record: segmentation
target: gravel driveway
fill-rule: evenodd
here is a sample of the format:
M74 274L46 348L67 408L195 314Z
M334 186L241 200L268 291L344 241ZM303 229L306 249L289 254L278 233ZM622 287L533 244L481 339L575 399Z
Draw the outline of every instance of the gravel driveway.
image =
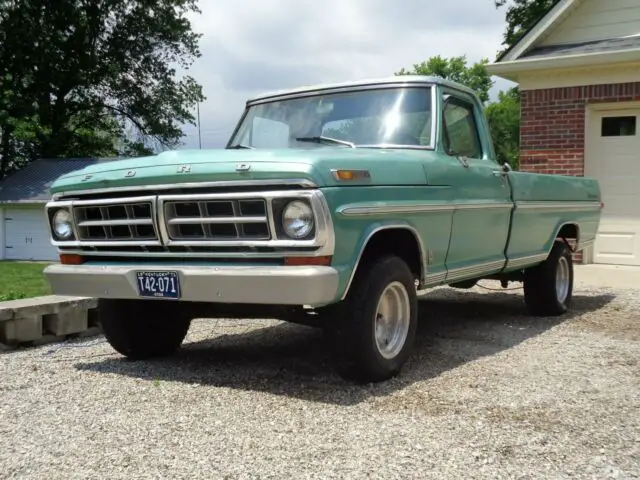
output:
M640 472L640 290L578 289L573 313L556 319L526 317L520 291L491 292L476 287L468 292L442 288L430 292L422 302L417 352L401 377L386 383L362 387L347 384L332 372L318 331L273 321L198 320L193 324L184 349L174 358L153 362L129 363L113 352L101 337L59 345L52 345L0 354L0 478L122 478L293 479L316 478L454 479L471 478L638 478Z

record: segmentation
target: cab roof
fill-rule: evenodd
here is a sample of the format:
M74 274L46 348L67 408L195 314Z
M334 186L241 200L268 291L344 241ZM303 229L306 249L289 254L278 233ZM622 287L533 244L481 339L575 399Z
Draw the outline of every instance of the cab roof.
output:
M278 98L316 93L356 89L363 87L388 86L427 85L432 85L436 84L456 89L475 96L475 92L469 88L458 83L440 77L432 76L410 75L399 75L395 76L371 79L366 79L336 83L319 84L306 86L263 93L253 97L246 101L247 105L268 100L274 100Z

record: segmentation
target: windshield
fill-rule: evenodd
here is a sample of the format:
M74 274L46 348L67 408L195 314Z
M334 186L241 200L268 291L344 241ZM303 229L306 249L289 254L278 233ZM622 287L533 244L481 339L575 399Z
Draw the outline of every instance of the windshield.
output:
M372 147L429 148L432 144L432 106L431 87L422 86L353 91L289 99L253 105L248 110L229 146L235 148L281 148Z

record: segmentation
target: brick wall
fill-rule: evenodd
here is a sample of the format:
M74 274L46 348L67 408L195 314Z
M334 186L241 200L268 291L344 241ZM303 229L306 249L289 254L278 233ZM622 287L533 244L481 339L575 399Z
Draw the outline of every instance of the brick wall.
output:
M640 101L640 82L632 83L570 87L522 91L521 101L522 105L520 142L520 170L524 171L584 176L585 121L586 105L590 103L601 103L631 101Z
M557 88L534 90L525 90L521 92L522 111L521 115L520 152L520 170L525 171L580 176L584 175L586 105L592 103L602 103L632 101L640 101L640 82L630 83ZM573 258L579 264L582 260L582 253L576 253Z

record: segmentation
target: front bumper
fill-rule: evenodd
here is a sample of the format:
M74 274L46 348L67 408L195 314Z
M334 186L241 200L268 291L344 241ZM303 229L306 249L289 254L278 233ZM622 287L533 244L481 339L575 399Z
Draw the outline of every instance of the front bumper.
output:
M69 265L54 264L47 267L43 272L50 282L54 294L102 298L125 299L148 298L139 296L137 286L137 272L150 271L178 271L181 288L181 296L178 300L199 302L246 304L295 305L319 306L331 303L338 297L339 274L337 269L326 266L172 266L115 266Z

